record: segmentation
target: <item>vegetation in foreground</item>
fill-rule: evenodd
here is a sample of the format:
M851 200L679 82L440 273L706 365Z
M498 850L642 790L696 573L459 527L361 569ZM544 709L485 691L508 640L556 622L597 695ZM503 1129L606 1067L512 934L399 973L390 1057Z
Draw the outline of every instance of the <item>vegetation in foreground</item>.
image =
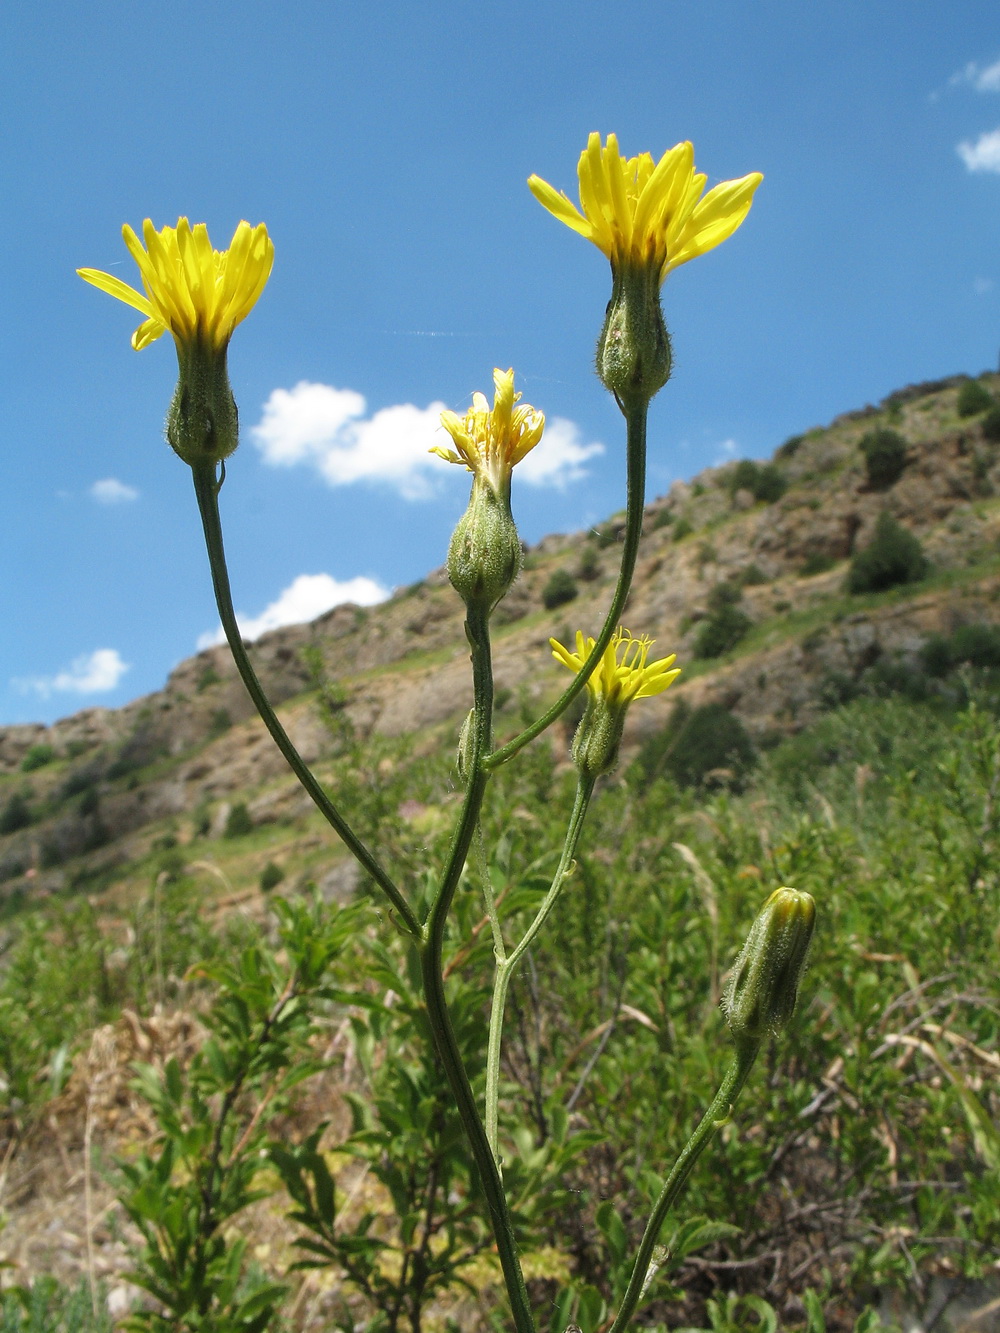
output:
M1000 1149L996 1073L1000 1000L996 963L1000 699L986 672L944 674L941 651L928 654L937 687L894 694L884 682L740 770L741 794L715 756L698 771L685 748L686 787L642 756L604 784L557 915L511 992L501 1114L504 1161L533 1301L543 1326L598 1329L618 1290L663 1165L694 1125L727 1056L718 994L765 884L790 883L817 898L821 923L792 1031L752 1078L738 1112L691 1178L687 1217L647 1294L646 1327L850 1329L895 1288L915 1307L934 1276L961 1284L990 1271L1000 1237ZM95 904L72 899L23 914L14 925L0 988L7 1137L16 1146L44 1116L89 1028L127 1008L182 1004L201 1012L204 1034L195 1052L136 1073L159 1128L139 1158L125 1147L119 1195L140 1228L133 1273L161 1302L133 1316L134 1327L276 1328L280 1294L301 1282L294 1260L337 1274L288 1306L287 1328L351 1321L373 1328L437 1326L449 1312L465 1328L487 1319L481 1296L498 1277L474 1202L478 1186L460 1150L456 1112L424 1043L422 1008L407 1000L408 944L371 911L360 938L345 931L348 910L322 905L295 881L261 925L234 916L220 933L203 925L204 880L186 861L237 852L239 836L161 851L156 893L118 937ZM405 873L434 872L444 855L451 779L440 760L364 758L339 721L334 746L362 827L377 822ZM498 847L491 874L509 909L530 912L551 873L549 847L572 797L572 772L538 745L517 773L502 775L485 842ZM164 1279L193 1215L180 1201L207 1174L227 1217L258 1226L262 1195L288 1240L273 1266L259 1265L220 1219L185 1315L166 1317ZM447 963L460 1040L472 1059L485 1010L489 945L475 872L463 884L455 938L474 939ZM12 1328L48 1328L11 1296L5 1314ZM223 1141L207 1131L229 1105ZM351 1200L359 1168L372 1187Z

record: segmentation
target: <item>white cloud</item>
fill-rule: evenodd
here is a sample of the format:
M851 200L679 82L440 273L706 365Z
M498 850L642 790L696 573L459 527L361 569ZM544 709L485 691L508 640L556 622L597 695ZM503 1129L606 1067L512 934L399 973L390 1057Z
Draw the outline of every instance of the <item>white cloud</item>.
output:
M974 144L964 140L958 144L956 150L970 172L986 171L1000 173L1000 128L981 134Z
M429 449L451 443L440 425L441 401L422 409L412 404L393 405L366 416L367 402L359 392L301 380L292 390L274 389L264 406L261 420L250 432L266 463L275 466L312 465L333 487L363 482L387 484L409 500L427 499L445 482L449 469ZM602 443L582 443L577 425L560 417L551 419L541 442L518 467L518 476L530 485L562 487L587 475L582 462L604 451Z
M90 496L99 503L106 505L112 505L130 502L137 500L140 492L135 488L122 482L115 478L107 478L95 482L89 489Z
M578 426L568 419L554 417L547 421L541 441L517 466L516 478L533 486L553 486L560 489L587 476L587 469L581 466L587 459L604 453L606 447L600 442L582 443Z
M360 576L341 582L324 573L299 575L259 616L253 617L238 614L237 619L243 638L252 641L269 630L310 621L336 606L345 603L368 606L384 601L390 591L371 578ZM203 633L196 642L199 651L224 642L225 637L220 625L215 631Z
M982 92L1000 92L1000 60L983 69L977 62L970 62L957 74L951 78L951 84L968 83L976 90Z
M738 450L738 445L734 439L728 438L720 443L717 448L717 455L713 466L719 466L731 460L736 457Z
M292 390L275 389L265 404L261 421L250 433L266 462L275 466L312 465L332 487L364 481L390 485L408 499L424 499L432 493L431 477L443 464L427 451L444 440L439 419L444 404L436 401L423 410L409 403L387 407L366 418L367 400L357 392L301 380Z
M90 694L108 692L116 688L122 677L130 668L115 649L103 648L76 658L68 669L49 677L35 677L15 679L13 684L23 692L33 692L46 699L54 693Z

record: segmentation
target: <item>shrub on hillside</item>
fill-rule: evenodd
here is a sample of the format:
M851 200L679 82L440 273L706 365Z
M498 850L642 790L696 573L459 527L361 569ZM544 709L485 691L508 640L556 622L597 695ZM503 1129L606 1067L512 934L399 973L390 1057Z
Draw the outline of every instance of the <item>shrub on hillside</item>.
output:
M659 776L670 776L682 787L727 786L739 791L757 762L757 754L746 728L732 713L720 704L707 704L691 711L685 704L677 706L668 726L645 742L636 760L635 773L643 787Z
M743 594L740 585L726 581L718 584L711 590L708 600L709 616L703 621L695 642L695 655L700 658L716 658L731 650L745 636L752 624L750 617L740 610L737 604Z
M902 526L886 511L879 516L871 543L853 556L847 580L847 591L853 594L882 591L900 585L919 581L927 575L928 563L918 538Z
M546 609L552 610L575 599L578 594L578 587L572 575L565 569L558 569L553 573L543 589L542 596L543 603Z
M1000 403L989 410L984 417L981 424L982 432L985 438L993 442L1000 442Z
M781 498L787 488L787 482L781 470L773 464L759 464L752 460L743 459L736 464L729 478L729 488L732 494L741 489L749 491L757 502L772 503Z
M245 836L252 832L254 827L252 818L245 802L238 802L232 806L227 817L224 834L226 838L236 838Z
M21 771L30 772L45 766L52 762L55 757L55 753L51 745L40 743L30 747L21 762Z
M995 400L983 384L976 380L971 380L962 385L957 397L957 411L959 416L964 418L979 414L992 406Z
M34 821L25 792L14 792L0 811L0 835L7 835L29 826Z
M920 656L925 670L932 676L942 678L957 666L964 664L983 669L1000 669L1000 627L981 623L975 623L958 628L951 636L933 635L923 645Z
M905 467L907 446L905 439L895 431L885 428L878 428L863 436L859 446L865 458L866 475L869 485L875 489L887 489L899 479Z

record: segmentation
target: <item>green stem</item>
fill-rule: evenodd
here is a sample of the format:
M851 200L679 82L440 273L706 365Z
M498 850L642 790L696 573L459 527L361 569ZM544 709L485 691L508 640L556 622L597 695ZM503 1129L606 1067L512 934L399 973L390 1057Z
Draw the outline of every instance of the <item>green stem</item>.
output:
M751 1070L759 1049L758 1042L738 1041L736 1054L711 1105L678 1157L665 1183L645 1229L622 1305L608 1333L624 1333L643 1295L655 1247L664 1221L700 1155L718 1128L725 1124Z
M641 536L645 491L647 403L626 407L620 404L627 420L627 493L626 522L621 565L617 584L609 611L590 655L569 686L555 703L533 723L516 737L486 756L484 763L487 769L492 770L504 764L559 717L582 689L597 666L618 625L630 591Z
M269 702L250 662L235 616L225 555L218 503L218 494L225 476L217 479L214 462L192 465L194 485L201 517L219 615L235 664L255 706L270 734L295 775L324 817L387 897L407 932L419 939L422 932L416 917L399 890L373 854L357 836L333 804L292 743Z
M478 1170L489 1213L517 1333L536 1333L518 1256L512 1221L497 1165L488 1140L450 1018L443 975L443 943L448 915L475 833L489 776L482 763L490 747L493 704L493 680L487 611L470 605L465 627L472 651L474 710L468 755L468 781L463 809L452 842L447 867L428 917L420 955L425 999L430 1027Z
M520 941L507 957L498 951L490 1018L487 1059L485 1119L487 1137L498 1167L501 1162L498 1139L498 1111L500 1063L503 1021L507 992L512 975L518 963L535 938L551 912L569 874L594 786L594 778L580 777L560 859L549 889L534 919Z

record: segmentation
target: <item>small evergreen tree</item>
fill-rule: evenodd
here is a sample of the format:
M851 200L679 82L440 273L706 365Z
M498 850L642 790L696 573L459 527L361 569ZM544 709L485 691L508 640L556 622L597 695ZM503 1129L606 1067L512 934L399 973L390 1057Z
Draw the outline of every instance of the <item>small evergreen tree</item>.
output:
M852 594L881 591L900 585L919 581L927 575L928 563L918 538L898 523L886 510L879 516L872 542L853 557L848 575L847 590Z

